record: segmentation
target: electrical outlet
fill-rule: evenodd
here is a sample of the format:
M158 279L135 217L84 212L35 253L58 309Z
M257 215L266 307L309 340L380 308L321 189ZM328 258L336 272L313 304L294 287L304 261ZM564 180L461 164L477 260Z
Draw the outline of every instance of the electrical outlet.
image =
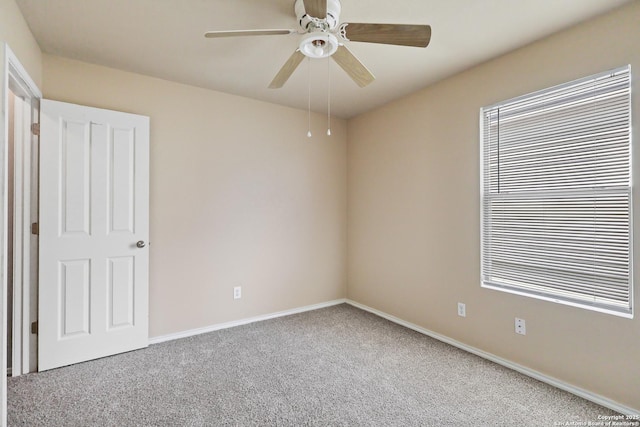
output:
M242 293L241 286L235 286L233 290L233 295L234 299L239 299L242 297Z
M459 301L457 309L458 311L458 315L462 317L466 317L466 306L464 303L460 303Z
M516 318L515 319L515 330L516 334L526 335L526 324L524 319Z

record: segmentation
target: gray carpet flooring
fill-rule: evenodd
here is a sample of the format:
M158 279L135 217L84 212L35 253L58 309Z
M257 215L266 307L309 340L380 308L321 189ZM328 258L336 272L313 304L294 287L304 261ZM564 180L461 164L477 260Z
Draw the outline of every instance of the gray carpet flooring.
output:
M10 426L276 426L478 426L511 425L552 426L557 423L598 421L598 415L614 415L614 412L351 306L342 305L251 324L151 346L145 349L41 373L12 378L8 382L8 420Z

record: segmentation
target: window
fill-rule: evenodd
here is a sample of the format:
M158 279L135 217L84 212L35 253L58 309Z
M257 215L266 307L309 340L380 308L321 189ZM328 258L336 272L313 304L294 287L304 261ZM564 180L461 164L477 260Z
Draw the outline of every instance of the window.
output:
M481 109L481 210L482 218L481 241L481 286L630 317L632 316L631 119L630 66L621 68L530 94Z

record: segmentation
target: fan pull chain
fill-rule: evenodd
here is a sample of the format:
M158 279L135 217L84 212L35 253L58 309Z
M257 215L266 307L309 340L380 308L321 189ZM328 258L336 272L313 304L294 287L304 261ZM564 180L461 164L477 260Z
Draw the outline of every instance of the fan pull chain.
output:
M308 131L307 135L310 139L312 137L311 128L310 130L311 120L311 74L310 59L311 58L307 57L308 75Z
M331 80L330 69L331 59L330 57L331 56L327 57L328 86L328 92L327 96L328 102L328 122L327 135L331 137Z

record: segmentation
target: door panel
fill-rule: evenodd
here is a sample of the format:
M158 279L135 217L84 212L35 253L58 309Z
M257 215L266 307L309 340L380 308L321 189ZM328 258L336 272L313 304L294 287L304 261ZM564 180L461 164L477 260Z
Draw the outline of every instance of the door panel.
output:
M136 241L148 241L148 173L149 121L147 117L45 100L41 104L40 210L39 370L45 370L148 346L148 246L137 248Z
M62 119L60 125L60 135L61 155L57 159L58 163L57 168L61 182L62 212L60 219L61 223L59 227L65 237L74 234L89 236L90 232L90 206L91 178L90 174L91 166L91 145L89 123L72 122ZM56 161L44 157L44 161Z
M110 232L115 232L134 233L134 224L135 220L134 211L135 190L134 186L135 182L135 136L130 129L113 129L113 137L110 141L109 153L110 167L108 171L109 181L111 191L109 201L110 205L108 211L110 215Z
M60 270L61 276L59 280L60 301L59 322L60 335L62 339L69 338L90 333L90 326L89 322L90 316L90 260L80 260L60 262Z
M132 327L134 316L134 289L135 289L133 272L134 268L134 257L109 258L109 276L108 280L109 292L109 318L108 329Z

